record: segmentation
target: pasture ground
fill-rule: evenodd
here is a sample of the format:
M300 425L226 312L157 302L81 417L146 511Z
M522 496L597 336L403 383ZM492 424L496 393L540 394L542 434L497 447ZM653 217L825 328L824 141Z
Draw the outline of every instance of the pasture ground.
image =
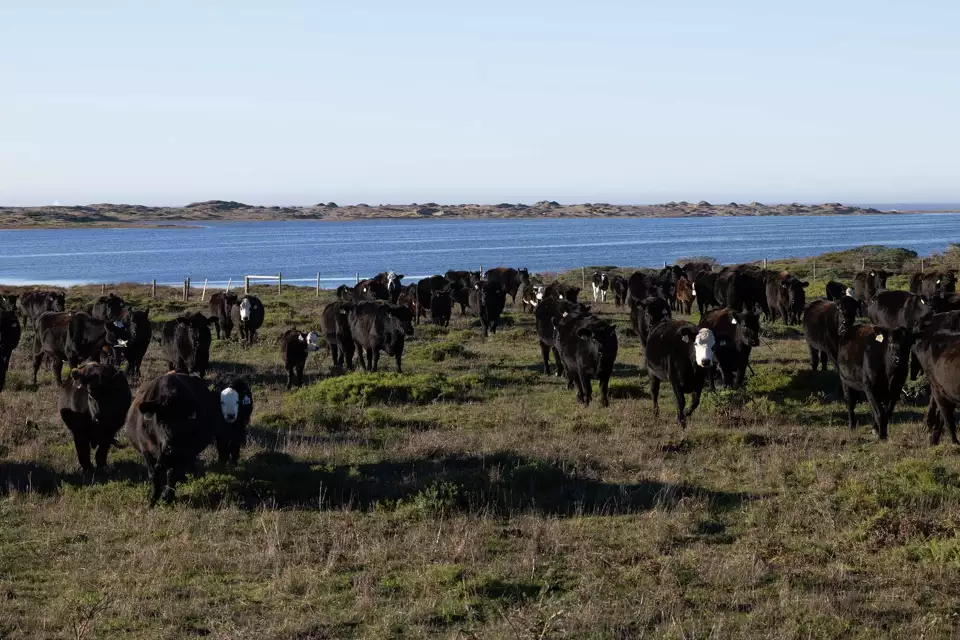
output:
M953 446L927 447L921 404L900 403L886 444L869 433L868 406L860 404L861 430L848 431L835 372L812 374L799 328L766 324L746 390L709 393L683 433L674 423L672 393L664 387L661 418L654 420L640 350L624 313L604 305L619 327L620 349L610 408L580 407L559 379L543 376L532 317L509 307L506 327L485 341L471 318L456 316L449 331L421 324L408 346L401 377L385 357L382 374L329 377L330 357L310 355L308 387L288 394L279 353L279 336L286 327L316 328L319 308L333 296L288 288L281 296L263 288L268 321L255 348L214 341L214 373L242 373L255 388L255 412L250 438L237 469L219 468L208 449L204 474L183 484L176 504L149 510L144 469L132 448L111 451L109 477L91 484L82 482L69 434L57 415L53 377L43 371L37 389L29 384L30 331L15 353L0 404L0 638L349 638L353 637L558 638L950 637L955 633L960 602L960 462ZM203 304L178 302L172 290L152 302L144 286L112 288L160 321ZM79 309L99 294L99 287L68 290L69 306ZM147 377L166 371L154 344L143 366Z

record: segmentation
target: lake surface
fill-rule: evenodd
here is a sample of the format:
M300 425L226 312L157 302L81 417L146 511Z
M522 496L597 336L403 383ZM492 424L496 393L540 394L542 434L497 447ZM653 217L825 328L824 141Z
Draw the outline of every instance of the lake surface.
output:
M179 283L188 276L196 286L206 278L213 284L225 284L229 278L242 283L243 275L283 273L284 281L307 285L320 272L323 287L327 288L390 269L406 275L407 281L453 268L474 270L502 265L529 268L532 272L557 271L588 265L657 266L688 256L712 256L724 263L793 256L806 256L866 244L906 247L926 256L960 240L960 214L871 215L867 216L618 219L468 220L394 220L327 222L249 222L204 224L201 228L161 228L29 230L0 230L0 284L89 284L131 282Z

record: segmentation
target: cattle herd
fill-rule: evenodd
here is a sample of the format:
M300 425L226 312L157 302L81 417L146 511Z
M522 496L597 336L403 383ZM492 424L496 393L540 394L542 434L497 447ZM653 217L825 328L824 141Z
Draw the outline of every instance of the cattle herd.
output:
M715 269L708 263L692 263L624 276L598 271L592 277L593 304L628 305L631 329L640 340L656 415L661 383L668 383L673 391L680 428L699 404L705 386L742 387L750 367L751 350L760 345L760 321L802 325L812 369L837 370L851 428L857 428L856 404L862 396L870 404L874 433L882 440L906 379L924 374L931 393L926 419L932 445L939 442L944 426L958 445L954 412L960 397L960 301L953 272L913 274L909 291L888 290L886 272L868 269L855 275L851 286L831 280L826 286L826 298L806 302L807 283L790 274L743 264ZM32 360L34 385L44 359L49 362L60 390L57 410L74 439L78 461L85 474L101 470L121 428L143 459L152 484L150 504L174 498L174 488L208 445L215 444L221 464L236 464L253 409L253 391L242 377L205 382L214 330L218 339L229 340L235 328L244 346L253 345L266 316L263 302L255 296L225 292L212 295L207 313L186 314L161 324L155 337L148 310L132 308L114 294L103 296L85 311L67 311L63 292L36 291L0 297L0 389L2 393L11 354L20 341L23 322L33 328ZM336 371L353 370L355 358L364 370L377 372L381 352L393 357L400 374L405 341L423 320L446 328L454 309L477 317L485 337L496 332L509 297L514 306L533 315L544 374L562 376L582 404L590 405L596 378L602 406L609 404L609 383L619 351L616 326L579 298L582 289L560 282L538 283L525 270L500 267L483 272L451 271L402 286L403 275L390 271L337 290L337 299L321 309L318 331L285 330L280 341L288 388L302 385L307 356L326 345ZM152 341L156 341L169 372L149 381L141 380L141 363ZM701 314L699 324L673 318L674 313L689 314L695 301ZM65 382L61 372L65 361L72 368Z

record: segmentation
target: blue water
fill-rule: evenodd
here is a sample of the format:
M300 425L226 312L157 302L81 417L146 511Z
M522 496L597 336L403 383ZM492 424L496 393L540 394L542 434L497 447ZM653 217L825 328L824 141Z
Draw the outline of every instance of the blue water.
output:
M178 283L188 276L195 283L242 282L243 275L283 273L284 281L306 284L320 272L324 288L392 269L410 279L451 269L475 269L504 265L529 268L532 272L557 271L589 265L658 266L688 256L712 256L724 263L793 256L801 257L864 244L876 244L910 248L924 255L946 249L950 242L960 242L960 213L862 216L623 219L465 220L391 220L328 222L249 222L204 224L201 228L159 228L31 230L0 231L0 284L56 284L138 282Z

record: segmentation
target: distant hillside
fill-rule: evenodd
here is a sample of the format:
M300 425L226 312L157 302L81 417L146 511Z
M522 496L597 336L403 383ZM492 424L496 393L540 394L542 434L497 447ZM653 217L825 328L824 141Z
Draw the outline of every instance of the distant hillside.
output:
M182 207L155 207L107 203L80 206L0 207L0 228L75 225L112 226L189 223L195 221L288 220L344 220L390 218L430 219L437 218L535 218L558 217L584 218L601 217L650 217L772 216L781 215L853 215L887 213L873 208L830 203L812 205L794 204L766 205L757 202L723 204L676 202L652 205L615 205L604 203L565 205L552 201L542 201L532 205L503 203L492 205L467 204L443 205L434 203L372 206L364 204L340 206L332 202L302 207L255 206L233 201L214 200L192 203Z

